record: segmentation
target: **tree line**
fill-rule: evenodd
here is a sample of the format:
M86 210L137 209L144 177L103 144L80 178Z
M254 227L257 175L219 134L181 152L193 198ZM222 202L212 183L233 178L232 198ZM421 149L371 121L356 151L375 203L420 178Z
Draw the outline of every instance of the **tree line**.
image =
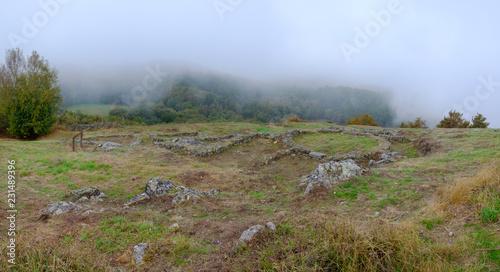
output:
M149 102L126 108L117 108L111 111L110 115L149 124L176 122L200 122L222 120L236 121L273 122L281 122L290 117L296 117L306 120L328 120L340 124L346 124L347 120L360 114L369 113L381 126L391 126L395 114L389 104L387 96L373 91L339 86L335 87L310 88L281 86L263 86L243 84L214 74L203 75L187 73L168 86L163 96L156 102Z

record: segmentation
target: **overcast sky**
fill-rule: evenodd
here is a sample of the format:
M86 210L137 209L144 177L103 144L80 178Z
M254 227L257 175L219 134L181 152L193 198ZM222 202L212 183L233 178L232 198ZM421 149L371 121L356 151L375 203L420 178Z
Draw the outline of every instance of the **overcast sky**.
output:
M85 67L97 70L156 61L183 61L225 73L261 80L304 80L393 91L399 119L407 120L422 116L434 125L447 111L457 108L466 116L479 112L486 116L492 127L500 127L500 9L500 2L492 0L477 1L385 0L219 0L108 1L82 0L52 0L28 1L0 0L0 58L3 63L6 48L20 47L27 54L35 49L63 74L63 67Z

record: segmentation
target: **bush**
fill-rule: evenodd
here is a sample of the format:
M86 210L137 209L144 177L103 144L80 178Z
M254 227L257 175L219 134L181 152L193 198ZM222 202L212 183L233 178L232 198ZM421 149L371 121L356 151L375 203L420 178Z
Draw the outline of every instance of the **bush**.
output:
M422 117L417 117L414 122L409 121L406 125L404 122L401 123L400 128L428 128L427 124L426 126L426 121L421 118Z
M297 117L289 117L286 122L290 123L291 122L302 122L304 121Z
M441 128L465 128L469 127L469 122L462 118L463 114L456 111L450 111L448 117L445 116L436 127Z
M57 70L50 67L48 62L35 51L26 59L23 55L21 49L7 50L5 59L7 63L0 66L0 111L8 121L8 127L7 131L12 135L17 138L33 139L39 136L47 134L56 121L55 114L62 100L60 93L60 88L57 84L58 80Z
M484 121L486 121L486 118L479 113L477 113L477 115L473 117L472 122L472 123L470 126L470 128L487 128L489 125L489 123Z
M347 124L350 125L361 125L374 126L378 126L378 122L374 121L373 117L372 116L368 114L365 114L361 116L359 115L355 117L348 120L347 119Z
M125 108L121 107L117 107L110 110L109 115L112 116L116 116L122 118L128 117L127 116L127 110Z

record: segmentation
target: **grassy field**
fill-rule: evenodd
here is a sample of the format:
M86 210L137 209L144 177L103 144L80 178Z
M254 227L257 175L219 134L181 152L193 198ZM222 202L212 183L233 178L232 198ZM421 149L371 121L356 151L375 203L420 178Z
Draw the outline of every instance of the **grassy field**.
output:
M208 158L198 158L151 145L148 133L165 133L196 131L215 136L239 132L281 132L291 129L310 129L331 127L326 123L253 124L249 123L207 123L127 127L86 132L84 136L137 133L143 136L145 144L133 147L123 147L105 153L86 148L71 152L71 145L60 137L71 138L75 132L62 130L34 141L22 141L0 138L0 148L4 162L2 171L7 173L7 160L16 160L17 235L16 266L8 269L5 257L0 259L0 271L121 271L195 271L500 271L500 133L490 129L445 129L421 130L403 129L403 134L412 140L425 136L438 145L425 156L412 142L393 144L390 148L408 157L383 167L369 169L366 173L329 189L318 187L306 196L297 187L302 175L310 174L319 162L303 156L288 156L264 166L258 163L263 156L285 149L278 143L263 139L257 139ZM215 188L222 192L218 195L173 207L170 197L160 198L125 209L122 204L131 197L144 191L145 183L154 176L176 184L203 191ZM41 220L39 216L48 203L66 200L65 195L68 191L95 185L108 196L103 202L96 204L109 210L84 216L80 213L72 213ZM372 139L340 134L304 134L294 140L317 151L330 154L374 147L378 143ZM261 231L254 240L234 253L233 247L243 231L256 224L264 224L270 221L276 224L277 232ZM144 266L135 265L132 255L133 247L139 243L155 243L146 255ZM0 228L2 256L7 254L7 229ZM7 181L0 202L5 206L7 202ZM174 223L179 223L180 229L177 233L168 229ZM1 209L0 218L8 217L6 209Z
M82 104L80 105L76 105L68 107L67 110L70 111L75 112L75 113L79 111L84 114L92 115L105 116L109 116L109 111L117 107L116 105L100 104ZM122 106L123 107L127 108L125 107L127 106Z
M347 134L324 134L317 133L313 134L300 135L294 140L299 144L303 146L309 147L316 151L324 153L329 156L330 155L334 155L340 153L347 153L354 150L359 151L359 150L368 149L378 146L378 141L367 137L359 137Z

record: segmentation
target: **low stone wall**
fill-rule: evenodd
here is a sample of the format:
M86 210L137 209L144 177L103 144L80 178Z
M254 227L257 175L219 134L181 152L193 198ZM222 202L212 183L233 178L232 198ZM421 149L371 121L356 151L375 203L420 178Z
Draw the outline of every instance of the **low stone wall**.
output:
M123 127L123 125L122 124L114 123L94 123L90 124L75 124L68 126L67 127L73 131L81 131L89 128L91 129L108 128L119 127Z

